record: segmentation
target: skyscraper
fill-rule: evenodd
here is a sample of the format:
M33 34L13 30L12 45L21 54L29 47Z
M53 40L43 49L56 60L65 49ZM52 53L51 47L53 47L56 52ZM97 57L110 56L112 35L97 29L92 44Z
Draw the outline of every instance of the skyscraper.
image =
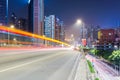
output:
M44 32L45 36L50 38L55 39L55 22L56 20L55 15L49 15L51 16L45 17L45 28Z
M54 15L49 15L51 16L45 17L45 31L44 29L45 32L44 33L46 37L50 37L50 38L62 41L64 41L65 35L65 33L63 25L63 21L62 21Z
M29 0L29 8L28 6L29 10L29 19L28 17L29 21L29 31L39 35L43 35L44 31L44 0Z
M0 25L7 25L8 21L8 0L0 0Z

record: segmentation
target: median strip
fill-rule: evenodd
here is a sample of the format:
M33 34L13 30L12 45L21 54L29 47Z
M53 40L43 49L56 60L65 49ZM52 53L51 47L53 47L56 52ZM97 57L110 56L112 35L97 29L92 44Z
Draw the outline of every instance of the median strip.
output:
M93 65L88 59L87 61L88 65L91 73L95 73L95 71L93 67Z

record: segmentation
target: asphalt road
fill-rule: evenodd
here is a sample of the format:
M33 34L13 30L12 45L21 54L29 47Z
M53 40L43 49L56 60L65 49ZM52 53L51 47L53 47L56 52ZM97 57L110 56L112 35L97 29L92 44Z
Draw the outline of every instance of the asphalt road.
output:
M34 50L14 50L4 51L0 51L0 80L68 80L70 78L71 74L74 70L73 69L77 60L78 56L80 56L80 53L76 51L65 49L46 50L41 50L38 49Z

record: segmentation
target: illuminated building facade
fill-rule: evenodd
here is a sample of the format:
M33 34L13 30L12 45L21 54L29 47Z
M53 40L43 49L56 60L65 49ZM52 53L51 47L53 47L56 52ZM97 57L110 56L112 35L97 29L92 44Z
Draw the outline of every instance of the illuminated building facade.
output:
M63 23L64 22L60 21L61 20L55 17L57 16L53 15L49 15L51 16L45 17L45 29L44 33L46 37L51 37L49 38L55 39L60 41L64 41L65 37L65 33L63 25Z
M55 16L53 15L49 15L51 16L45 17L45 26L44 30L46 30L44 32L45 36L50 38L55 39L55 34L54 36L55 32Z
M8 0L0 0L0 25L7 25L8 21Z
M98 36L99 44L105 44L114 43L115 39L115 30L113 29L101 29L100 31L99 29Z
M55 24L56 22L55 27L55 39L57 40L64 41L65 37L65 33L63 25L63 22L59 20L61 19L57 18L56 17L56 21Z
M28 17L29 21L29 31L39 35L43 35L44 31L44 0L29 0L28 4L29 2L29 19Z

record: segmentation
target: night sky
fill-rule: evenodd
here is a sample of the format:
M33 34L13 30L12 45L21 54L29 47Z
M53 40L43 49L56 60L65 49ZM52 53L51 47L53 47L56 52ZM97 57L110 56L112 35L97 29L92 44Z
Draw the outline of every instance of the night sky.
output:
M9 2L9 16L14 12L18 18L19 17L27 18L27 12L28 0L8 0Z
M64 21L64 22L67 26L71 25L75 23L76 19L80 19L79 18L83 20L85 24L90 25L100 25L102 27L107 27L118 26L120 23L120 0L45 0L45 15L55 14L58 17ZM22 17L22 16L27 17L27 1L29 0L9 0L10 4L9 5L9 12L15 12L17 16ZM13 2L10 2L11 1Z

